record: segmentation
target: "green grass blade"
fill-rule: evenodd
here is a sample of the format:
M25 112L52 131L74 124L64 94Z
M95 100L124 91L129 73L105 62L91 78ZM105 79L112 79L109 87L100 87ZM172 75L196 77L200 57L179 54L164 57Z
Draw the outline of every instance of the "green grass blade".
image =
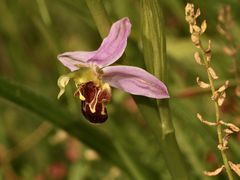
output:
M151 72L157 77L167 84L168 76L168 64L166 56L166 44L164 26L164 21L161 7L159 1L155 0L142 0L141 3L142 17L141 15L142 27L142 38L144 57L145 62L147 69ZM170 173L173 179L188 179L188 174L182 154L176 140L175 133L172 122L170 109L168 99L160 100L157 101L159 116L159 122L160 126L155 127L162 130L161 139L160 143L163 154Z
M127 173L131 175L126 167L124 160L122 160L121 155L115 145L114 141L105 133L101 131L92 125L79 118L75 116L71 113L64 109L59 106L56 102L50 101L45 97L40 95L21 85L2 77L0 77L0 97L10 101L44 118L58 127L63 129L71 135L77 138L84 143L90 147L94 149L105 159L115 164Z

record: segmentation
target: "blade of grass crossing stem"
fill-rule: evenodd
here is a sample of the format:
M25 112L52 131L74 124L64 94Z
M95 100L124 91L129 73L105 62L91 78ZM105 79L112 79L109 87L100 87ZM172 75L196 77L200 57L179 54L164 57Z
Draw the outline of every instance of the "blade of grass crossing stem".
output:
M166 44L164 28L164 24L163 17L159 1L155 0L141 0L141 17L142 39L144 58L145 63L148 71L152 72L155 76L162 80L165 83L167 83L168 73L167 61L166 56ZM165 160L171 175L173 179L188 179L188 175L183 157L176 140L175 133L172 123L170 109L168 99L163 100L158 100L157 102L160 120L161 126L162 135L161 136L161 149L163 153ZM159 126L155 127L158 128Z
M126 164L126 160L121 157L124 155L124 158L126 158L126 154L119 152L119 147L116 146L112 138L103 132L98 129L75 116L71 113L65 109L63 109L55 103L50 101L46 98L30 90L29 89L7 79L0 77L0 97L10 101L44 118L58 127L63 129L71 135L79 139L79 140L95 150L105 159L109 161L118 166L132 178L135 179L139 175L133 175L128 168ZM137 178L140 179L145 179L143 178ZM128 164L131 162L127 162Z

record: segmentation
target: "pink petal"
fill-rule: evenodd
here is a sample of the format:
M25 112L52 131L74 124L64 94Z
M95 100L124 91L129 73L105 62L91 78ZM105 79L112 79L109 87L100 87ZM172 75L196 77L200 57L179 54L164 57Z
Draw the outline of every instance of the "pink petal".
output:
M129 66L109 66L104 68L103 69L104 73L103 77L103 81L108 83L112 86L116 88L118 88L126 92L136 95L140 95L158 99L169 98L168 92L166 86L161 81L151 74L144 70L140 68Z
M72 71L79 69L80 68L76 65L81 65L88 66L91 64L95 64L99 66L99 67L103 67L109 65L113 63L121 57L126 47L127 43L127 39L130 33L131 29L131 24L128 18L123 18L113 24L108 35L103 41L101 45L98 50L94 51L87 52L85 51L81 51L67 52L59 55L58 58L62 63Z
M101 45L94 56L89 59L88 62L92 62L97 64L100 67L108 66L118 60L122 55L126 47L127 43L127 39L131 31L131 24L128 18L123 18L113 24L108 35L103 41Z
M93 56L95 55L96 51L89 52L83 51L74 51L72 52L68 52L58 55L59 62L60 61L61 61L63 65L67 67L72 71L78 70L79 69L79 65L86 66L88 66L87 60L88 60Z

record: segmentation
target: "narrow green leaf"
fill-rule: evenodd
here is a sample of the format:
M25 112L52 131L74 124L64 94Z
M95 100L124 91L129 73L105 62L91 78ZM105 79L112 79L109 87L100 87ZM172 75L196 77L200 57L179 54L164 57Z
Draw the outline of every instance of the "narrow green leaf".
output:
M147 69L160 79L165 83L167 83L168 77L168 65L166 55L166 45L163 14L161 9L160 2L156 0L141 0L141 6L142 14L141 18L142 24L141 28L142 30L142 39L144 58ZM174 130L171 118L171 114L168 99L166 99L157 101L159 116L159 120L158 120L162 127L156 126L156 128L161 129L161 149L163 153L166 163L171 174L173 179L188 179L188 175L184 161L178 145L176 139Z
M101 0L85 0L86 3L91 13L95 23L102 38L103 38L107 36L110 29L111 24L106 11L103 5Z
M168 70L168 64L166 61L166 43L164 25L163 17L161 9L158 1L154 0L146 1L148 0L141 0L142 13L141 20L142 39L144 58L144 59L147 69L157 77L159 78L164 82L166 82L168 77L167 78Z
M90 147L94 149L105 159L117 165L125 171L129 173L114 143L114 142L108 135L92 125L77 117L72 114L65 109L61 108L58 104L48 100L46 97L40 95L21 85L2 77L0 77L0 97L8 100L30 111L35 113L49 121L58 127L63 129L71 135L77 138L84 143ZM54 96L53 99L57 99Z

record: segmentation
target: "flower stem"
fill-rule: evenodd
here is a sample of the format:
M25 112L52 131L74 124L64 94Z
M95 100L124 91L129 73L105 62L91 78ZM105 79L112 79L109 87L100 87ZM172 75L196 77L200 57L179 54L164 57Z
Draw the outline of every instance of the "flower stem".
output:
M164 20L161 8L161 3L156 0L141 0L142 16L141 15L142 25L142 39L144 58L147 69L166 84L168 79L168 65L166 53L166 42L165 35ZM155 131L160 131L159 133L154 135L159 135L161 149L166 163L169 171L173 179L189 179L187 169L181 152L178 144L176 140L175 132L172 121L171 115L171 111L168 98L163 100L157 100L157 107L158 119L156 119L158 125L154 127Z
M222 127L220 121L220 109L218 103L215 101L214 100L215 112L217 126L217 130L218 142L221 146L223 144ZM229 180L233 180L233 177L232 172L228 163L228 159L225 150L221 150L220 149L222 158L227 174ZM214 80L208 70L207 72L208 78L212 94L213 96L216 92L214 84ZM207 70L210 66L210 61L207 61L205 54L205 51L201 43L200 44L200 48L204 58L204 64Z

